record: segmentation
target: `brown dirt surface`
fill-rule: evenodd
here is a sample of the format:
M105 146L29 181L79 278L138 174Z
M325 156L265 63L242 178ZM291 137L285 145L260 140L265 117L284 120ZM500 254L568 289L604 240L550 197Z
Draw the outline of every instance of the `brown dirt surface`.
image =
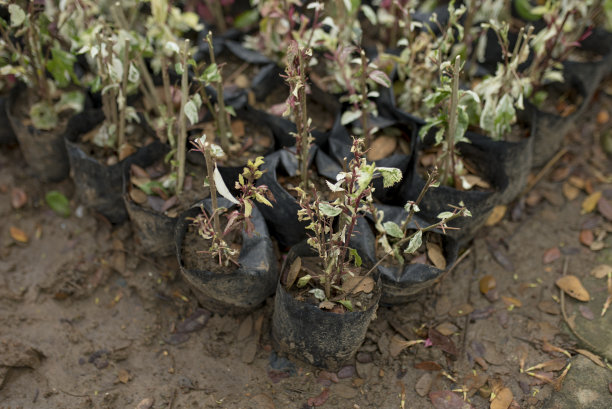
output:
M441 282L407 305L379 309L355 361L333 374L293 363L273 352L269 333L273 300L249 315L234 317L204 313L180 277L175 259L136 256L129 223L115 228L71 200L72 215L64 219L49 209L43 196L50 190L59 190L71 199L74 195L72 181L46 185L24 176L22 156L16 147L0 146L0 406L14 408L306 408L316 405L326 408L431 408L434 402L477 408L548 408L547 400L584 365L596 367L589 357L568 369L565 351L576 358L581 349L609 360L610 311L599 318L606 296L606 279L589 275L596 266L612 263L610 220L586 198L598 191L608 201L612 200L611 161L601 150L599 142L610 130L610 123L597 124L595 118L600 109L612 110L612 98L601 91L584 117L567 137L568 152L535 187L511 207L502 221L479 232L468 255ZM582 303L567 295L562 298L555 283L565 272L579 278L592 298ZM28 199L18 210L10 206L13 188L23 189ZM591 230L595 239L588 247L580 242L580 231ZM562 194L564 182L579 190L572 200ZM28 241L20 242L11 237L11 227L21 229ZM584 340L577 339L563 322L563 313ZM480 279L488 275L486 286L486 295L480 291ZM608 385L592 385L609 397ZM550 256L553 247L559 248L558 258ZM593 331L585 322L598 322Z

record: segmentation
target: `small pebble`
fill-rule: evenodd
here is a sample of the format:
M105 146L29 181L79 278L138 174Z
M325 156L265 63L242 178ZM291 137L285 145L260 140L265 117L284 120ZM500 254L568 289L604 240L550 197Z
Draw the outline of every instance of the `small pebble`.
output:
M355 374L355 367L351 365L347 365L349 366L345 366L339 370L337 374L338 378L343 379L350 378L354 376Z

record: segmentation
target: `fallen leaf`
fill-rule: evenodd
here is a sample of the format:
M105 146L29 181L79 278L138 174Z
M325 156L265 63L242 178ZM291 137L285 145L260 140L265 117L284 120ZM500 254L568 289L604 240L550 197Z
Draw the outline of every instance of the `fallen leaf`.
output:
M243 341L247 339L252 333L253 329L253 319L252 315L247 315L246 317L241 323L236 334L236 341Z
M451 309L449 313L451 316L455 317L459 317L463 316L468 315L474 311L474 309L472 305L467 303L455 308Z
M590 300L590 296L587 290L583 286L580 281L579 278L573 275L568 275L560 278L556 281L556 285L560 288L566 293L572 297L580 301L585 301L585 302Z
M606 366L600 357L587 350L581 349L576 349L575 351L582 355L583 355L599 366L605 368Z
M425 396L430 392L433 380L433 376L429 373L425 373L419 379L416 383L415 386L415 390L419 396L423 397Z
M494 277L489 274L482 277L479 282L479 287L480 291L482 294L486 294L490 291L496 287L496 281Z
M564 195L568 201L571 201L577 198L580 192L580 189L579 189L570 183L566 181L567 182L564 182L562 186L562 190Z
M602 108L597 114L596 119L597 124L602 125L608 122L609 118L609 114L606 110Z
M596 207L598 203L598 202L602 196L602 192L600 191L596 191L586 197L582 203L582 209L581 214L584 214L592 212Z
M130 378L128 371L124 370L126 369L122 369L118 371L118 376L117 374L118 381L124 384L126 384L129 382Z
M595 318L594 314L590 308L588 306L584 305L579 305L578 309L583 317L588 320L592 320Z
M506 271L510 272L514 272L514 266L512 262L500 249L493 245L488 245L489 249L493 257Z
M570 176L568 180L569 183L573 186L579 189L584 189L585 185L585 182L583 178L576 176Z
M490 409L508 409L513 399L513 395L510 389L506 387L504 387L497 392L495 396L492 400L490 405Z
M10 228L10 234L13 239L18 242L25 243L27 243L29 239L28 238L27 234L22 230L16 227L12 226Z
M457 332L458 332L459 328L453 324L449 322L445 322L435 327L437 331L446 336L449 336Z
M608 276L608 274L612 274L612 266L604 264L602 264L597 266L589 273L593 276L597 278L604 278Z
M13 208L18 209L24 206L27 202L27 195L23 189L17 187L13 187L11 190L11 204Z
M513 306L514 307L522 307L523 304L522 303L519 299L511 297L503 296L501 296L501 298L504 303L507 307Z
M145 398L140 401L136 407L136 409L149 409L153 406L154 402L155 402L153 398Z
M144 178L150 178L150 176L146 170L139 166L135 164L131 164L130 166L130 170L133 175L137 177Z
M176 325L176 332L183 334L195 332L200 330L204 328L211 316L210 312L206 310L201 308L196 308L194 312L187 317Z
M392 357L395 358L406 348L424 342L423 340L409 340L411 341L406 340L401 336L395 333L392 337L389 343L389 352Z
M553 315L557 315L561 312L557 303L551 300L544 300L539 303L538 304L538 309L549 314Z
M581 230L579 237L580 242L584 245L588 247L592 244L594 240L594 236L592 231L590 230Z
M397 141L395 137L387 135L381 135L374 139L370 145L370 148L367 153L367 159L371 161L378 161L391 155L396 149L397 145Z
M491 213L487 219L485 223L486 226L492 226L498 223L502 220L505 215L507 210L507 206L505 205L499 205L494 207Z
M241 120L236 119L232 119L230 126L233 134L236 138L239 138L245 135L245 126L243 121Z
M428 371L437 371L442 370L442 366L437 363L433 361L422 361L424 362L415 363L413 368Z
M605 244L603 241L597 240L599 241L594 241L589 247L590 250L593 251L598 251L602 250L605 246Z
M334 308L336 304L335 304L332 302L327 300L320 302L319 307L321 309L325 309L330 310Z
M147 195L141 190L137 188L132 188L129 194L129 195L132 201L138 204L144 204L147 200Z
M443 351L449 353L450 355L457 356L458 352L457 348L451 338L442 334L434 328L430 327L428 332L428 336L433 346L437 347Z
M441 270L446 270L446 260L443 254L440 246L434 243L427 242L426 247L427 245L427 254L430 260L431 260L435 267Z
M353 289L351 293L355 294L360 292L369 293L373 291L375 283L373 278L370 277L355 276L345 279L342 285L342 289L347 292Z
M612 222L612 203L604 198L605 197L601 197L598 202L597 208L599 212L600 213L607 219Z
M300 257L296 257L296 258L291 265L288 273L287 274L286 282L285 285L288 290L292 286L296 279L298 274L301 269L301 259Z
M558 247L554 247L547 250L546 251L543 256L543 262L544 264L548 264L553 262L561 257L561 253Z
M473 409L473 407L470 403L466 402L458 395L450 391L434 391L429 393L429 397L434 408L437 409Z
M326 402L329 396L329 389L325 388L318 396L309 398L308 401L308 405L312 407L312 406L316 407L321 406Z
M536 370L551 371L558 371L562 369L566 366L568 359L563 357L559 358L556 358L542 363L529 368L524 371L531 372Z

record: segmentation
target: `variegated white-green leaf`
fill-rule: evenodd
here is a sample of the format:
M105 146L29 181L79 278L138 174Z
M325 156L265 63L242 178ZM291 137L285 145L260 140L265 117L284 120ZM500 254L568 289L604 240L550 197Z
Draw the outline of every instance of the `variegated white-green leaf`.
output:
M392 221L388 221L383 223L383 226L386 233L391 236L397 238L401 238L403 237L403 233L399 225Z
M409 242L409 244L404 251L404 253L408 254L412 254L420 248L422 244L422 231L418 230L412 237Z
M360 109L355 111L351 110L350 111L346 111L342 114L341 119L341 123L342 125L346 125L352 122L361 117L362 114Z
M308 274L299 278L297 282L297 287L300 288L301 288L307 285L310 280L311 280L312 276Z
M139 71L136 68L133 63L130 63L128 73L128 81L131 83L136 83L139 81L140 77Z
M437 215L437 218L443 220L445 220L453 216L454 215L452 212L446 211L447 212L442 212Z
M329 188L332 192L336 192L345 191L345 189L341 187L340 186L343 181L342 180L337 182L336 184L332 184L332 183L326 180L326 183Z
M210 147L211 153L214 157L219 158L223 157L225 154L223 150L219 145L215 144L211 144Z
M216 165L213 173L213 177L218 193L225 198L235 204L239 204L239 201L233 197L233 196L229 191Z
M192 125L196 124L199 120L199 115L197 107L195 103L191 100L190 100L185 104L184 109L184 113Z
M385 188L390 187L401 181L402 177L402 173L400 169L387 167L377 167L376 170L382 175L383 179L383 185Z
M404 208L407 212L414 211L414 213L416 213L420 211L420 210L419 206L415 203L411 201L410 201L405 204Z
M339 215L342 211L340 208L331 205L327 203L320 203L319 206L319 211L324 215L328 217L334 217Z
M11 27L17 27L23 24L24 20L25 22L26 15L23 9L16 4L10 4L8 8L9 9L10 17L10 23Z
M316 299L321 300L321 301L325 300L325 294L323 290L318 288L317 288L309 290L309 293L312 293Z

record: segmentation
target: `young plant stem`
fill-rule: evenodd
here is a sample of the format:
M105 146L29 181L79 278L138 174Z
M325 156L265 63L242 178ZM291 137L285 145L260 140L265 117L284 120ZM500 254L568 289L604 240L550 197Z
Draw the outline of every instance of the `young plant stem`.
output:
M119 151L125 143L125 132L127 96L128 70L129 72L129 41L130 40L126 39L124 44L123 61L123 69L121 87L121 96L123 103L118 107L119 111L119 120L117 138L117 147Z
M36 82L42 94L42 99L50 105L52 101L46 76L46 70L42 53L39 34L37 28L37 24L30 22L27 33L27 39L29 43L28 49L30 53L33 67L36 73L37 80Z
M360 53L361 59L360 86L361 86L361 114L362 128L366 151L371 145L371 134L368 121L368 111L366 107L369 102L368 99L367 76L367 71L368 65L367 58L364 51L362 49Z
M231 129L229 125L229 114L226 109L225 104L223 90L223 80L221 79L215 83L217 95L217 118L216 118L219 141L221 147L226 154L228 154L230 150L230 139L227 135L231 135ZM212 38L212 32L209 31L206 38L209 46L209 53L211 64L216 64L216 62Z
M185 177L185 168L186 146L187 136L185 107L187 103L189 92L187 59L189 46L189 40L186 38L181 55L181 62L183 70L181 81L181 104L179 120L179 136L177 146L177 160L178 164L177 175L177 181L176 192L180 195L182 191Z
M109 107L110 117L111 118L107 118L111 124L115 125L115 130L119 129L118 128L118 116L116 100L117 98L117 92L116 88L112 88L106 93L107 97L107 106ZM109 57L112 52L112 44L109 37L106 43L106 47L109 53ZM107 72L107 77L110 77L110 73Z
M309 144L308 119L307 106L305 65L303 58L302 52L300 49L298 53L300 82L303 86L298 91L299 110L300 116L297 125L300 136L301 147L300 148L300 170L302 183L302 187L306 192L309 186L308 171Z
M149 73L148 68L141 54L137 53L135 60L144 82L140 84L140 88L143 93L157 115L161 117L162 115L160 108L162 104L157 94L154 83ZM129 31L129 25L123 12L120 2L116 2L113 8L111 6L111 12L116 24L124 30Z
M411 221L414 215L415 211L415 206L419 205L427 192L435 182L437 175L437 169L434 169L428 176L426 183L420 192L413 206L411 206L410 211L408 217L404 221L401 226L401 230L405 233L408 225Z
M459 87L459 79L461 67L460 57L457 55L452 72L452 88L451 99L449 109L449 123L446 141L447 147L447 151L445 159L445 164L442 175L442 182L447 183L449 175L455 180L455 136L457 125L457 115Z
M213 215L213 226L216 234L220 238L222 233L221 231L219 217L217 210L218 209L217 192L216 185L214 179L214 170L216 166L211 154L210 148L210 144L206 141L206 145L207 145L203 151L205 158L206 165L212 203Z
M398 6L396 0L392 0L391 4L390 13L393 18L392 26L391 26L389 38L389 46L394 48L397 42L398 19L397 12Z
M161 69L164 92L164 96L166 104L166 118L164 119L174 118L174 109L173 100L170 87L170 83L168 71L168 61L165 55L162 55L162 65ZM160 139L163 143L167 142L166 137L166 133L163 133L163 137L160 137ZM173 125L167 124L171 127Z
M217 24L218 28L221 32L225 32L227 29L227 25L224 16L222 6L220 2L216 0L205 0L206 5L212 13L214 17L215 23Z

